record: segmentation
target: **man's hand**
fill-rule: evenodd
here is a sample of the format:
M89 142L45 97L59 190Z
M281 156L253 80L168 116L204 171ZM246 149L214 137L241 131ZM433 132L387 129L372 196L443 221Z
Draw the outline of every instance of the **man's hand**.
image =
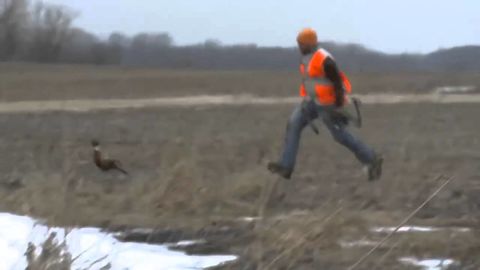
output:
M334 122L337 123L344 125L348 125L350 121L350 120L344 109L340 107L337 107L330 112L331 117Z

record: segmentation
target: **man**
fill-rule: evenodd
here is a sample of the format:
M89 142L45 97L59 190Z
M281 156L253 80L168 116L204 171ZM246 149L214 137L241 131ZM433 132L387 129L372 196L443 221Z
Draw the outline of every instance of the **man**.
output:
M302 55L300 70L303 79L300 90L300 95L303 99L302 103L295 108L288 122L283 153L279 162L272 162L268 164L268 168L271 172L279 175L289 180L294 169L301 133L304 128L317 118L321 119L335 140L350 150L357 158L362 163L368 168L368 181L374 181L381 177L383 158L375 153L372 149L355 137L346 129L350 118L342 110L347 101L347 96L351 91L351 86L346 76L338 69L334 59L327 51L318 47L317 33L312 29L308 28L301 31L297 38L298 47Z

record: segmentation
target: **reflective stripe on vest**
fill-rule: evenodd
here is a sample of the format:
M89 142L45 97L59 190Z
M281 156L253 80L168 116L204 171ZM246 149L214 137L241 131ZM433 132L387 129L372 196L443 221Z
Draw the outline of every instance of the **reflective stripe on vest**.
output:
M312 77L314 78L310 78L308 79L316 83L317 84L319 84L327 86L333 86L333 84L328 78L324 77Z

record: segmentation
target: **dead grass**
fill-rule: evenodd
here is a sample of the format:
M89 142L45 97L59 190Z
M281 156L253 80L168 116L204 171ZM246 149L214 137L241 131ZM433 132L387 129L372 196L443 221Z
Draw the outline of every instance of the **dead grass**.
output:
M297 67L292 67L291 72L267 71L208 71L147 69L112 67L103 67L84 65L47 65L25 64L0 64L0 100L5 101L35 100L96 99L125 98L143 98L208 94L253 94L261 96L293 96L298 94L299 76L297 72ZM366 74L349 74L356 93L428 93L441 86L472 85L480 89L480 82L478 73L464 73L454 74L448 73L394 74L368 73Z
M41 245L41 251L38 256L36 251L37 247L30 243L29 242L28 248L25 254L27 259L28 264L26 270L71 270L73 260L64 243L58 243L56 239L55 240L56 234L52 232L45 241Z
M272 178L265 168L266 161L278 158L283 139L286 120L291 111L290 106L254 107L247 106L200 108L123 110L87 113L0 114L0 152L4 153L0 166L3 176L0 180L0 208L4 211L26 214L46 219L49 224L110 227L176 228L195 231L209 227L236 226L237 217L258 215L260 193ZM318 137L305 129L297 166L292 182L282 182L282 190L288 195L282 200L272 199L266 208L264 221L248 239L229 249L244 257L231 269L253 269L261 263L265 265L295 242L302 241L301 248L295 249L275 265L280 269L344 269L366 252L365 248L346 250L339 247L338 239L357 240L374 237L365 232L372 225L395 225L426 198L439 184L432 180L440 173L455 174L457 180L449 186L411 222L425 224L465 224L476 226L479 216L480 142L475 119L479 112L478 105L461 105L411 104L364 106L365 128L353 131L383 153L386 160L384 178L378 183L368 183L361 171L361 167L348 151L333 143L325 128ZM202 93L254 93L264 95L291 95L296 92L296 74L266 73L264 77L254 73L205 72L148 70L124 70L117 68L26 66L0 66L4 73L0 77L3 100L145 97ZM478 265L478 234L469 236L449 235L448 240L435 236L394 239L367 262L363 269L409 269L396 263L397 257L411 255L426 256L439 254L453 256L468 265ZM384 76L364 74L354 78L361 91L376 91L402 89L420 91L444 84L471 84L479 78L468 74L445 78L440 74ZM98 138L110 155L121 160L132 176L125 179L119 175L99 172L91 162L91 151L89 143L92 138ZM343 213L324 226L318 226L326 215L340 206L344 207ZM396 240L401 240L379 267L378 262Z
M0 164L6 176L4 188L0 188L0 204L4 211L19 212L47 219L49 224L112 227L176 228L193 231L212 226L236 226L234 220L241 216L254 216L258 214L259 197L266 183L272 179L265 169L265 162L279 155L286 119L291 107L250 108L246 106L234 108L163 109L75 114L71 113L35 115L2 115L0 121L4 128L0 150L11 155ZM239 269L256 262L269 263L279 253L289 248L293 242L304 241L277 265L292 268L319 269L344 269L366 252L365 248L346 250L339 247L339 239L358 240L371 236L363 232L371 225L395 225L408 213L418 206L440 184L433 181L439 172L455 172L458 179L421 212L413 223L435 224L464 223L473 224L479 205L476 191L479 170L477 150L480 146L476 129L472 129L470 117L479 112L476 105L365 106L366 128L356 132L384 153L386 159L384 179L376 183L368 183L354 158L346 151L332 142L324 129L319 137L305 131L296 172L292 181L285 183L286 198L281 202L273 198L267 207L265 223L254 236L255 241L232 247L232 251L244 256L250 262L240 261ZM98 138L110 155L121 160L132 175L130 179L119 175L100 172L91 164L90 138ZM382 265L394 265L398 256L419 255L427 256L443 250L442 241L419 238L415 241L405 238ZM466 262L475 263L478 237L474 236L471 243L460 238L450 241L458 252L447 253ZM341 204L346 208L340 216L325 226L316 227L327 214ZM373 267L388 250L389 246L379 251L364 267ZM23 186L10 187L9 176L20 177ZM255 248L254 242L261 243L261 253ZM305 233L313 229L312 237Z

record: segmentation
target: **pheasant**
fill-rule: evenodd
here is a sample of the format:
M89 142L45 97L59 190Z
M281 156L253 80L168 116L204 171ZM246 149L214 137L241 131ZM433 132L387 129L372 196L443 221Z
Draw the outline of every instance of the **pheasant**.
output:
M93 159L95 164L100 170L104 171L117 170L126 175L128 175L128 172L123 169L120 162L118 160L103 158L102 155L99 142L93 139L91 143L94 149Z

